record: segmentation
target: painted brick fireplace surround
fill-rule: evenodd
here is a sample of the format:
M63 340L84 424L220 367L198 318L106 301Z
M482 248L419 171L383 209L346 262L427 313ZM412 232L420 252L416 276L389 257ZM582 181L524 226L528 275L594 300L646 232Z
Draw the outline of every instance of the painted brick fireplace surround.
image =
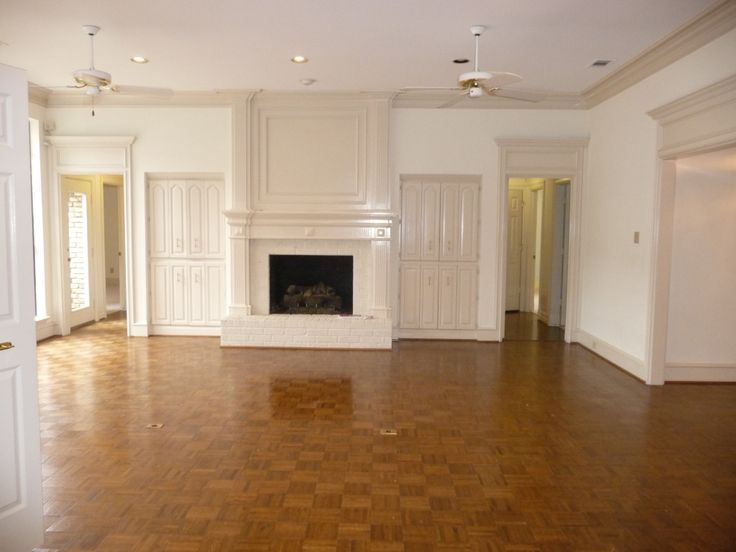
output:
M390 98L384 95L363 95L331 97L264 93L249 101L244 116L249 120L246 147L245 193L238 197L237 179L234 175L233 208L226 212L229 245L228 312L222 323L222 346L391 349L392 325L389 301L391 235L395 217L389 206L388 167L388 109ZM269 255L336 255L353 257L352 314L270 314ZM311 285L318 282L294 282Z

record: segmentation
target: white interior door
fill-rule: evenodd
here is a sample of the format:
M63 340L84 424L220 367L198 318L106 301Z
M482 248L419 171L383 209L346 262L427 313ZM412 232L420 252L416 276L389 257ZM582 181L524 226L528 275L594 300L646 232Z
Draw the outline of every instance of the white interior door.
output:
M523 190L511 189L508 192L507 243L506 301L506 311L518 311L521 307L521 296L522 256L523 206Z
M0 411L0 548L5 552L27 552L43 541L37 377L34 310L34 292L33 271L33 246L27 96L27 83L24 71L0 65L0 344Z
M90 238L91 221L92 185L89 179L65 176L62 183L62 215L64 236L65 268L65 292L67 296L70 326L74 327L94 320L92 262L93 251Z

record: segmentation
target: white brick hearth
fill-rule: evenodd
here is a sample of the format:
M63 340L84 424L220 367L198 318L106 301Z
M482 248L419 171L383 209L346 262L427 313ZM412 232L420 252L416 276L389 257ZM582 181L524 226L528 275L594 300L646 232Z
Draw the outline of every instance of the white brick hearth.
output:
M253 315L241 318L231 318L223 321L222 346L278 347L315 348L391 349L391 321L387 319L380 319L361 316L307 315L280 315Z

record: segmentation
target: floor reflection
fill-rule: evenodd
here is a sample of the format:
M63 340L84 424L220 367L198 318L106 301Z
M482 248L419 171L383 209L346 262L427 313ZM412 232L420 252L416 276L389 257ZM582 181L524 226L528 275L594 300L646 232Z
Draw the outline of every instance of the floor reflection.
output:
M353 412L353 404L352 381L348 378L273 378L270 383L270 403L273 417L284 419L339 418L350 417Z

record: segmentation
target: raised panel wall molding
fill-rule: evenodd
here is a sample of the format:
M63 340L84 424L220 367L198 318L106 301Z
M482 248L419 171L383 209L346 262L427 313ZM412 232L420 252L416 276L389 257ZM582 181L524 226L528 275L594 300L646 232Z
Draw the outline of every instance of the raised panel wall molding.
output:
M251 166L250 207L257 210L292 211L366 210L387 209L389 204L388 167L388 133L389 99L384 95L298 95L285 93L256 95L253 105L250 151Z

